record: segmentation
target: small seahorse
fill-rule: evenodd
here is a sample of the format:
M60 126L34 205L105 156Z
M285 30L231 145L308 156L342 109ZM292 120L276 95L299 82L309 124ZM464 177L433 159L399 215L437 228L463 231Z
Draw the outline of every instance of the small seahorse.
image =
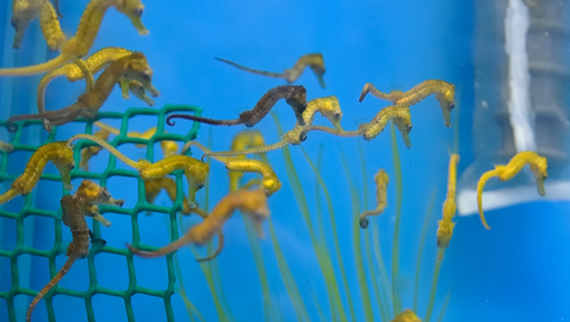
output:
M491 177L498 177L500 181L505 181L509 180L519 173L526 164L528 164L536 179L537 190L540 195L545 195L544 180L548 177L547 168L547 159L532 151L524 151L518 153L511 158L507 165L496 165L494 169L483 173L480 178L477 185L477 202L481 221L486 229L491 229L488 225L483 214L482 195L485 184Z
M291 69L285 69L283 73L278 73L259 70L246 67L225 59L216 57L215 59L226 63L245 71L260 75L285 79L289 83L295 82L301 75L307 66L313 71L317 78L321 87L324 88L326 87L323 76L325 72L324 60L321 53L312 53L310 54L306 54L300 57Z
M79 23L78 28L74 36L61 45L61 51L59 55L53 59L41 64L26 67L8 68L0 69L0 76L25 76L38 74L48 72L64 64L87 55L94 42L99 30L104 15L110 7L114 7L120 12L130 18L131 22L138 31L140 35L146 35L149 33L142 23L140 19L144 10L144 6L140 0L91 0L84 11Z
M0 196L0 204L6 203L18 195L26 195L31 192L41 177L42 172L48 161L50 161L56 166L60 173L64 189L71 190L72 188L70 172L74 167L73 151L69 147L65 141L58 141L46 144L38 148L31 156L22 175L15 179L11 186L11 189Z
M37 17L39 17L40 24L45 39L50 50L55 51L59 50L60 48L66 40L66 38L62 31L54 8L48 0L13 0L12 7L13 14L11 20L11 24L15 31L14 39L12 47L16 49L20 48L25 31L30 22Z
M390 106L383 109L368 123L364 123L360 125L358 130L350 131L345 131L341 129L335 129L323 126L308 126L302 129L299 135L299 139L302 141L306 140L307 133L311 131L322 131L331 134L343 137L351 137L362 136L365 140L370 141L381 133L385 128L390 120L392 120L400 132L405 144L409 149L412 145L409 136L409 134L413 127L408 106Z
M139 171L139 174L143 180L155 179L163 177L171 173L176 170L183 170L189 186L188 199L188 203L195 203L195 196L198 190L202 188L205 184L206 179L209 172L209 164L185 155L172 155L156 162L152 163L146 160L133 161L121 153L115 148L105 141L88 134L78 134L67 140L67 144L71 146L72 142L78 139L86 139L94 142L101 146L126 164Z
M210 214L205 218L203 222L190 228L185 235L170 244L152 252L144 251L127 244L127 247L136 255L148 258L152 258L167 255L176 251L180 248L187 244L192 244L203 245L211 241L214 235L220 233L224 224L231 216L235 210L239 210L244 214L250 216L258 233L261 233L261 225L264 220L269 217L269 212L266 193L260 189L254 190L240 190L230 193L220 200L212 210Z
M175 124L172 118L180 118L195 121L212 125L217 125L230 126L243 124L248 127L253 127L263 119L269 112L274 105L281 99L285 99L287 103L291 106L300 125L305 125L302 115L307 105L306 94L306 90L303 86L287 85L283 85L272 88L265 93L257 103L253 109L241 113L237 119L229 120L220 120L182 114L172 114L167 117L166 123L171 126Z
M58 284L71 268L74 263L77 259L85 258L89 252L89 248L91 232L87 225L84 216L91 216L90 212L96 204L110 204L122 206L124 200L117 200L112 198L106 189L99 186L88 180L84 180L75 195L66 195L61 200L61 204L63 213L62 218L63 224L69 227L72 235L72 241L69 245L66 254L68 258L66 262L59 271L36 296L31 303L27 311L26 317L26 321L30 322L33 311L39 302L52 288ZM104 219L100 214L99 216Z
M451 127L451 111L455 106L455 85L441 80L426 80L406 92L395 90L388 94L382 92L376 89L372 83L366 83L360 96L359 101L362 102L364 98L369 92L378 98L390 101L395 105L411 106L421 101L428 96L435 93L436 98L441 105L444 121L446 127Z
M38 114L18 115L10 117L7 121L7 128L12 131L16 129L12 122L20 120L40 119L49 121L50 125L61 125L69 122L80 116L92 118L96 115L99 109L107 99L115 85L123 78L139 81L155 98L159 93L151 83L152 76L153 72L148 63L145 56L139 52L135 52L117 60L107 67L98 78L92 90L82 95L78 98L77 102L63 109Z
M263 146L266 144L263 136L261 132L257 130L243 130L235 134L231 144L231 150L243 150L245 149ZM229 171L229 186L230 192L237 190L240 181L243 176L243 172L237 171ZM260 159L266 164L270 164L264 152L263 154L259 154ZM239 155L234 158L241 159L246 157L245 155Z
M440 249L444 249L448 247L453 234L453 231L455 224L452 220L454 218L456 211L456 188L457 166L459 159L459 154L452 154L449 161L448 178L448 186L446 199L443 204L442 219L438 222L439 226L437 232L437 247ZM443 260L443 252L438 252L438 260Z
M377 204L376 209L362 212L360 216L359 223L361 228L367 228L369 224L369 219L366 217L372 216L376 216L382 214L384 210L387 206L387 186L389 182L389 178L387 174L384 169L380 169L376 174L374 178L376 185L376 192Z
M230 172L254 172L259 173L262 177L261 181L254 179L244 185L243 190L252 185L260 183L263 188L269 196L279 190L282 186L281 182L272 168L266 163L258 160L233 157L222 157L214 156L212 158L223 163ZM192 140L187 142L181 151L187 151L192 146L196 146L206 154L211 152L210 150L197 141Z
M334 95L326 97L314 99L308 102L307 107L303 113L304 126L297 122L294 127L294 128L284 134L279 142L270 145L238 151L226 151L205 153L202 158L206 157L229 156L245 155L250 154L262 153L278 149L289 144L294 145L301 145L300 134L305 127L311 125L317 112L321 113L326 118L338 129L342 129L340 125L342 114L338 100Z

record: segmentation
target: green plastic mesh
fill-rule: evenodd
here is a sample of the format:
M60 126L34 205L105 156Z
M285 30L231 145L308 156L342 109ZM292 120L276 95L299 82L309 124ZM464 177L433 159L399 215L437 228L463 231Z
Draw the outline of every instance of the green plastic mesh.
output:
M76 291L57 286L52 289L44 298L50 322L56 321L52 298L59 294L80 298L85 301L88 321L96 321L92 301L94 295L103 294L123 298L125 304L128 321L135 321L131 298L135 294L144 294L161 298L164 302L167 321L174 321L174 315L171 303L171 298L175 291L175 271L172 253L166 256L168 277L168 284L165 290L155 290L137 285L133 255L125 248L110 247L96 242L91 246L89 255L86 259L88 264L89 282L87 291ZM0 298L6 299L9 321L16 321L15 297L21 294L34 297L38 291L23 287L20 282L20 273L17 262L18 256L26 254L48 258L49 263L50 279L54 277L58 270L55 263L56 256L65 256L66 245L62 240L62 224L58 212L35 208L33 203L35 190L25 197L24 205L19 212L11 212L0 208L0 217L15 220L17 229L17 240L12 250L0 250L0 257L9 258L11 273L11 286L7 292L0 292ZM146 158L150 161L154 161L154 143L164 140L183 142L196 138L199 125L196 121L186 135L164 133L164 115L176 111L192 112L199 117L201 109L195 106L167 104L160 109L150 108L129 108L124 113L112 112L100 113L95 120L78 119L76 122L85 124L85 133L93 134L93 121L102 120L121 119L120 133L110 143L115 147L127 143L146 144ZM177 199L172 207L164 207L150 204L145 201L143 181L139 177L136 170L116 169L116 158L109 153L108 165L102 173L83 171L77 165L71 173L71 178L82 178L98 181L101 186L106 187L108 177L125 177L138 178L138 199L134 208L113 208L112 212L131 217L133 245L147 250L152 248L139 245L140 240L138 215L147 211L164 213L169 215L171 239L178 239L177 212L181 210L183 197L182 170L174 172L177 184ZM95 263L95 256L100 253L108 253L123 256L127 259L128 277L128 285L127 290L121 291L99 286L97 282ZM24 233L31 233L24 231L24 218L29 216L41 216L53 218L55 222L55 242L51 250L42 250L24 245ZM149 139L134 138L126 136L129 120L138 115L148 115L157 116L157 130L155 135ZM34 151L38 147L21 143L22 130L31 125L38 126L42 121L22 121L11 142L16 151ZM13 181L20 173L8 174L9 153L0 152L1 157L0 168L0 181ZM94 145L89 141L77 141L74 149L75 163L79 165L80 151L83 147ZM94 241L101 238L101 228L99 223L93 222ZM61 181L59 175L43 174L40 180ZM54 141L58 130L56 126L43 144ZM102 214L109 211L107 206L100 206ZM0 120L0 127L7 123Z

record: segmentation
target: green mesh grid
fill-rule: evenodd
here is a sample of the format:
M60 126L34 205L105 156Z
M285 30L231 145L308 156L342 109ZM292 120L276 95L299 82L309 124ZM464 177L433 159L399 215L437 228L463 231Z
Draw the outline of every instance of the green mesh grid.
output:
M143 294L163 298L167 320L174 321L174 315L171 303L171 298L175 290L175 272L172 254L166 256L168 277L168 284L165 290L156 290L139 286L137 284L132 253L125 248L110 247L96 242L91 247L87 258L89 278L88 291L76 291L57 286L44 296L49 322L56 321L52 298L56 295L61 294L84 299L88 321L96 321L92 301L93 295L102 294L119 297L124 299L128 321L135 321L131 298L135 294ZM6 299L9 321L16 321L16 310L14 306L14 298L20 294L34 297L39 292L20 285L20 272L17 262L18 256L26 254L48 258L49 263L50 279L54 277L58 270L55 263L56 256L65 256L66 245L62 240L62 226L59 213L35 208L33 204L35 189L25 197L24 204L19 212L11 212L0 208L0 217L16 220L17 238L15 247L10 251L0 249L0 257L9 258L11 271L11 286L7 292L0 292L0 298ZM146 144L146 158L154 163L154 143L164 140L183 142L196 138L199 125L196 121L186 135L164 133L164 115L175 111L192 112L199 117L201 109L195 106L166 104L161 109L149 108L129 108L124 113L114 112L99 113L94 120L80 119L73 122L86 124L84 133L92 134L94 121L102 119L121 119L120 133L109 143L115 147L127 143ZM75 143L74 152L76 166L71 173L71 179L79 178L97 180L101 186L106 187L108 178L117 176L138 178L138 201L132 209L113 207L112 213L130 216L134 246L149 250L157 249L140 245L138 214L147 211L169 214L170 234L173 240L179 237L176 213L181 210L183 197L182 170L175 171L177 186L177 198L172 207L164 207L146 203L144 192L144 184L135 170L115 169L116 158L110 153L107 167L101 174L82 170L78 167L81 149L95 144L80 140ZM128 279L128 286L125 292L98 286L94 257L100 253L109 253L123 256L127 259ZM41 216L53 218L55 223L55 242L51 250L42 250L24 245L24 218L30 216ZM141 115L158 116L156 134L149 139L127 137L128 122L132 117ZM37 146L21 144L22 130L31 125L40 125L40 120L19 122L18 130L10 142L14 147L14 151L35 151ZM9 153L0 151L0 181L12 181L22 173L8 174ZM100 223L93 221L93 240L100 240L101 235ZM61 182L59 175L43 174L40 181L44 180ZM55 127L43 144L54 141L59 127ZM100 206L101 214L109 212L109 206ZM0 120L0 126L5 126L6 122Z

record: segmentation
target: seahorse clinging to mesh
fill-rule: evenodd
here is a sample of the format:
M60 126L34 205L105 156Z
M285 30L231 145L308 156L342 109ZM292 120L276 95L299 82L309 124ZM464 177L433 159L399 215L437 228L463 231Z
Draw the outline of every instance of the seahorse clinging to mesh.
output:
M11 186L11 188L0 196L0 204L6 203L18 195L26 195L31 192L39 180L46 164L50 161L56 166L60 173L64 189L71 190L72 188L70 172L75 166L72 149L67 145L66 141L59 141L48 143L39 147L31 156L22 175L15 179Z
M362 102L364 98L369 92L378 98L390 101L393 105L406 106L410 106L418 103L431 94L435 94L436 98L440 104L443 113L444 123L446 127L451 127L451 111L455 106L455 85L441 80L426 80L406 92L395 90L387 94L376 89L372 83L366 83L360 95L359 101Z
M281 85L273 88L266 92L257 103L253 109L240 113L238 119L228 120L223 120L213 119L190 115L180 114L172 114L167 117L166 123L171 126L175 124L172 118L180 118L199 122L214 125L230 126L243 124L248 127L253 127L263 119L269 112L274 105L281 99L285 99L292 108L298 121L302 126L304 121L302 115L307 105L306 94L306 90L303 86L287 85Z
M112 62L98 78L92 90L82 95L78 98L77 102L63 109L37 114L19 115L10 117L7 121L7 126L10 131L15 131L16 129L13 122L20 120L40 119L46 120L52 125L61 125L69 122L81 116L88 118L93 118L107 99L115 85L122 79L135 80L139 82L155 97L160 94L154 87L151 82L153 72L148 63L143 53L135 52Z
M71 268L75 261L88 256L91 232L87 225L84 216L92 216L91 212L94 210L98 211L97 204L109 204L122 206L124 200L113 199L110 195L107 190L88 180L84 180L75 195L66 195L61 200L62 212L63 210L62 218L63 224L69 227L72 235L72 241L69 245L66 253L68 259L59 271L36 296L31 303L26 314L26 321L30 322L33 311L39 302L52 288L58 284ZM101 215L98 220L101 220Z
M110 7L114 7L120 12L130 18L131 22L138 31L140 35L146 35L149 33L142 23L140 19L144 10L144 6L140 0L91 0L84 11L75 35L61 45L61 51L59 55L53 59L41 64L26 67L8 68L0 69L0 76L25 76L38 74L48 72L68 62L73 62L77 59L87 55L94 42L99 30L104 15Z
M409 136L409 134L413 127L408 106L388 106L390 107L383 108L370 122L361 124L357 130L351 131L347 131L340 129L335 129L323 126L308 126L303 128L299 135L299 139L302 141L306 140L307 133L311 131L321 131L338 136L345 137L351 137L362 136L365 140L370 141L381 133L385 128L390 120L392 120L400 132L405 144L408 148L412 146Z
M245 71L260 75L284 79L289 83L295 82L301 75L306 67L309 66L316 76L322 89L326 87L323 76L325 72L324 60L322 54L318 53L310 53L312 54L307 54L300 57L291 69L285 69L283 73L278 73L259 70L243 66L231 61L221 58L215 58L216 60L224 62Z
M320 98L314 99L308 102L307 107L302 115L305 125L301 125L298 121L295 125L294 128L284 134L279 142L273 144L260 147L236 151L209 152L204 154L202 158L207 157L232 156L262 153L278 149L288 144L295 145L301 145L300 134L305 127L311 125L317 112L319 112L333 124L336 128L341 129L340 122L342 117L342 113L338 99L334 96Z

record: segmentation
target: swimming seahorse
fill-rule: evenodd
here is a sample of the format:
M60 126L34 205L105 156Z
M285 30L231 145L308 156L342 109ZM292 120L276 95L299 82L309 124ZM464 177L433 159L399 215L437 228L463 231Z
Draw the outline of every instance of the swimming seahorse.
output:
M388 175L384 169L380 169L376 174L374 178L376 185L376 192L377 204L376 209L362 212L360 216L359 223L361 228L367 228L369 224L369 219L366 217L372 216L376 216L382 214L384 210L387 206L387 186L389 182L389 178Z
M282 186L281 182L272 168L268 164L258 160L233 157L220 157L214 156L212 158L225 164L226 168L231 172L254 172L259 173L262 177L261 181L254 179L244 185L243 189L255 184L260 184L269 196L279 190ZM181 151L187 151L191 146L195 146L202 150L205 153L210 153L210 150L197 141L192 140L187 142Z
M521 171L524 166L528 164L536 179L537 191L541 196L545 195L544 180L548 177L547 168L547 159L532 151L523 151L514 155L507 165L496 165L494 169L483 173L480 178L477 185L477 201L480 218L485 228L491 229L484 218L482 200L482 195L484 186L489 179L496 176L502 181L508 181Z
M55 51L59 50L66 40L65 36L61 29L57 16L56 11L49 0L13 0L12 5L12 12L11 25L16 30L12 47L16 49L21 47L21 43L26 29L30 22L37 17L39 17L40 25L45 39L50 50Z
M426 80L406 92L395 90L388 94L382 92L376 89L372 83L366 83L360 96L359 101L362 102L364 98L369 92L378 98L390 101L395 105L411 106L421 101L428 96L435 93L436 98L441 105L444 121L446 127L451 127L451 111L455 106L455 85L441 80Z
M128 55L132 54L132 51L118 47L106 47L96 52L83 61L83 68L75 63L66 64L51 71L42 77L38 86L36 100L39 114L45 113L45 95L46 89L50 82L57 77L64 76L71 82L75 82L87 78L88 82L92 80L92 75L97 73L104 68L113 62ZM44 128L50 133L51 129L48 122L44 120ZM91 90L94 85L87 84L87 92ZM89 71L88 75L85 75L83 69L85 69ZM120 82L120 86L125 86ZM140 89L134 89L138 91ZM154 104L148 104L152 106ZM78 62L79 60L74 61Z
M239 210L244 214L250 216L258 233L261 233L261 225L264 220L269 217L269 211L267 201L267 197L264 191L260 189L254 190L239 190L230 193L217 203L209 215L205 218L203 222L190 228L185 235L170 244L152 252L144 251L127 244L127 247L136 255L148 258L152 258L167 255L176 251L180 248L187 244L192 244L203 245L207 243L212 239L214 235L220 232L224 224L231 216L235 210Z
M335 129L323 126L306 126L299 134L299 139L302 141L306 140L307 133L311 131L322 131L331 134L343 137L354 137L362 135L365 140L370 141L381 133L385 128L390 120L392 120L400 132L405 144L409 149L412 145L409 136L409 134L413 127L408 106L388 106L390 107L383 108L370 122L361 124L358 130L350 131L345 131L341 129Z
M314 53L310 54L307 54L300 57L291 69L285 69L283 73L277 73L259 70L246 67L225 59L216 57L215 59L226 63L245 71L260 75L284 79L289 83L295 82L301 75L306 67L309 66L316 76L322 89L326 87L323 76L325 72L324 60L321 53Z
M48 72L68 62L73 62L76 58L80 58L87 55L95 40L105 13L110 7L114 7L120 12L124 14L130 18L131 22L138 31L140 35L146 35L149 33L142 23L140 19L144 10L144 6L140 0L91 0L84 11L75 35L65 42L61 47L60 55L49 61L36 65L26 67L8 68L0 69L0 76L23 76L39 74Z
M181 118L213 125L233 126L242 124L248 127L253 127L263 119L269 112L274 105L281 99L285 99L287 103L291 106L299 123L305 126L302 114L307 107L306 90L303 86L287 85L281 85L273 88L266 92L257 103L253 109L241 113L238 119L228 120L221 120L213 119L190 115L178 114L169 115L166 120L166 123L171 126L175 124L172 118Z
M453 234L453 231L455 224L452 220L454 218L456 211L456 188L457 166L459 159L459 154L452 154L449 162L447 195L443 204L442 219L438 222L439 226L437 232L437 247L440 249L444 249L448 247ZM438 260L443 260L443 252L438 252Z
M39 180L46 164L50 161L56 166L60 173L63 186L65 190L72 190L70 172L74 167L73 150L67 145L66 141L58 141L49 143L39 147L31 156L22 175L15 179L9 190L0 196L0 204L6 203L18 195L26 195L31 192Z
M226 151L205 153L202 158L206 157L229 156L245 155L250 154L262 153L278 149L289 144L294 145L299 145L301 142L299 135L305 127L311 125L317 112L319 112L333 124L336 128L341 129L340 123L342 116L342 112L338 100L335 96L331 96L314 99L309 102L303 114L304 126L297 122L292 130L289 131L284 134L279 142L270 145L238 151Z
M92 90L82 95L78 98L77 102L65 108L40 114L19 115L10 117L7 121L7 126L10 131L16 130L12 122L20 120L40 119L49 121L50 125L61 125L69 122L80 116L88 118L93 118L110 94L115 85L123 78L139 81L153 96L158 96L159 92L154 87L151 82L153 72L148 63L145 56L138 51L117 60L107 67L98 78Z

